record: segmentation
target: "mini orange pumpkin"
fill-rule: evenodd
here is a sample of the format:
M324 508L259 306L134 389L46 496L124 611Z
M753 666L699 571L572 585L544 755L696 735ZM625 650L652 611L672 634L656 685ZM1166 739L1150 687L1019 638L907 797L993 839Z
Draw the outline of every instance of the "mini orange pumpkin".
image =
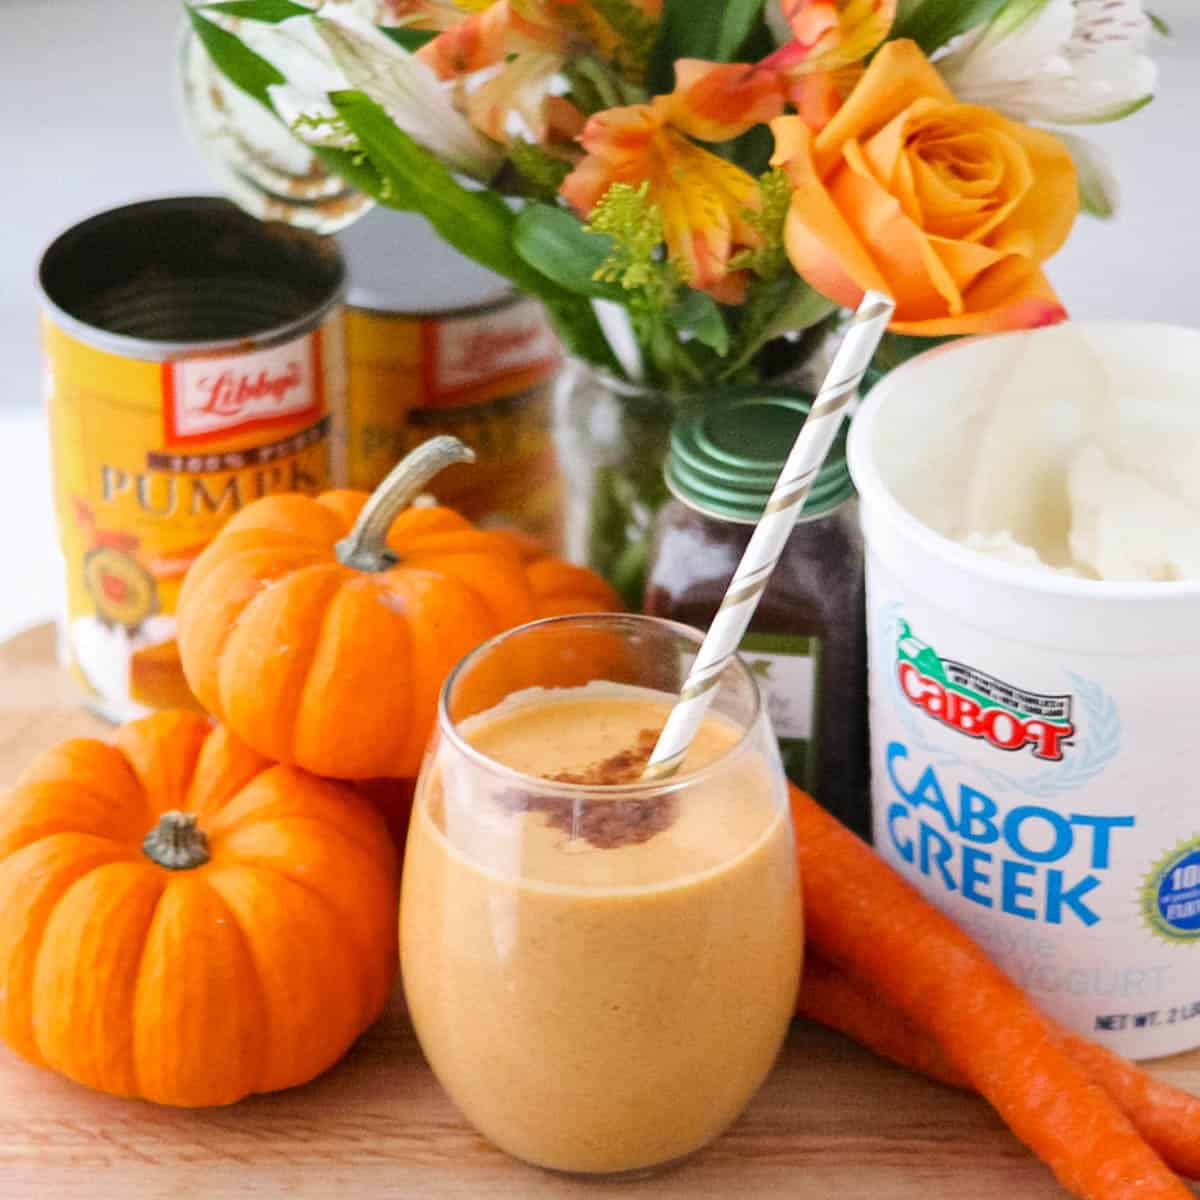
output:
M38 758L0 807L0 1037L22 1056L102 1091L183 1106L215 1105L305 1082L335 1063L384 1006L393 986L396 964L397 865L383 818L349 787L268 762L196 713L166 711L122 727L112 742L69 740Z
M541 618L598 612L610 612L620 607L620 601L613 588L594 571L549 556L539 541L525 534L504 530L495 534L504 538L525 564L527 577L533 591L536 617Z
M178 637L185 674L199 701L252 747L272 758L336 779L415 776L433 724L440 685L459 658L498 632L574 604L590 609L614 608L618 598L595 574L543 559L530 564L509 535L479 530L447 507L406 508L441 468L474 456L457 438L439 437L423 444L399 465L369 499L360 492L334 491L314 499L292 494L259 499L234 517L194 563L184 582L177 609Z

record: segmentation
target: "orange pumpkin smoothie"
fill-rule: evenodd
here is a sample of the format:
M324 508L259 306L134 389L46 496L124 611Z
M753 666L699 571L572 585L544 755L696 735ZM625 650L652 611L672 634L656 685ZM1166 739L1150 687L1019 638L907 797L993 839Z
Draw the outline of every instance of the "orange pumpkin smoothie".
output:
M467 1118L499 1147L524 1160L571 1172L618 1173L668 1162L702 1147L735 1119L771 1069L792 1012L801 961L802 923L789 817L780 803L779 765L768 762L733 723L715 714L706 721L673 790L579 787L615 750L651 744L671 705L665 693L607 683L517 695L462 725L460 733L474 750L522 775L500 772L488 782L444 756L428 767L414 807L403 879L401 946L406 997L423 1050L442 1084ZM523 789L522 776L565 777L575 781ZM637 779L637 756L625 778Z

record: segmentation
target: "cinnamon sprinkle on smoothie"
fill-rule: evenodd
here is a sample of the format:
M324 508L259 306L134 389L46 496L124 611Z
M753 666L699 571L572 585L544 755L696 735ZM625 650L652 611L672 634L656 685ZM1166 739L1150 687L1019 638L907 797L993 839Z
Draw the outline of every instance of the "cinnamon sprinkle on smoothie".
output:
M543 813L548 825L603 850L643 843L673 825L677 815L677 802L672 795L603 799L590 796L582 806L569 796L543 796L512 790L502 794L497 800L509 811ZM563 771L545 777L554 781L579 785L609 786L637 782L662 731L648 727L640 732L633 748L623 750L579 771Z

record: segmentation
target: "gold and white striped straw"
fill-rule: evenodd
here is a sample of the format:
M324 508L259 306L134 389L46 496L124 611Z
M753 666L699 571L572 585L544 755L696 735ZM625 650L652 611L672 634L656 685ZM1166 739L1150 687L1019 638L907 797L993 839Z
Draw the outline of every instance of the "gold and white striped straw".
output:
M893 313L895 301L880 293L868 290L853 317L824 382L794 444L717 613L701 645L696 660L658 740L642 778L649 780L664 778L677 771L701 725L722 674L741 643L768 582L857 389Z

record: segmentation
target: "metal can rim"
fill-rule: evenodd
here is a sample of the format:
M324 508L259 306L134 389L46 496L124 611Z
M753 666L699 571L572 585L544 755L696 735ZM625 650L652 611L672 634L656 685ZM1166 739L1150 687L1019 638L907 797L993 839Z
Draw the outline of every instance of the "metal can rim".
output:
M334 256L336 280L326 298L304 315L253 333L213 340L159 340L112 332L73 315L52 297L46 278L47 265L55 254L62 253L67 242L103 225L142 214L200 207L244 216L249 221L257 220L229 201L219 196L186 195L151 199L106 209L68 227L51 240L39 259L36 278L41 302L56 324L66 332L94 348L139 361L162 362L191 357L205 357L270 348L315 330L344 302L347 289L347 265L334 238L321 238ZM318 238L307 231L295 230L298 236Z
M351 283L346 294L346 305L348 310L380 317L387 317L412 321L442 321L489 315L512 307L523 302L540 304L537 298L514 288L491 300L466 305L436 308L396 308L393 302L373 301L370 294L365 295Z

